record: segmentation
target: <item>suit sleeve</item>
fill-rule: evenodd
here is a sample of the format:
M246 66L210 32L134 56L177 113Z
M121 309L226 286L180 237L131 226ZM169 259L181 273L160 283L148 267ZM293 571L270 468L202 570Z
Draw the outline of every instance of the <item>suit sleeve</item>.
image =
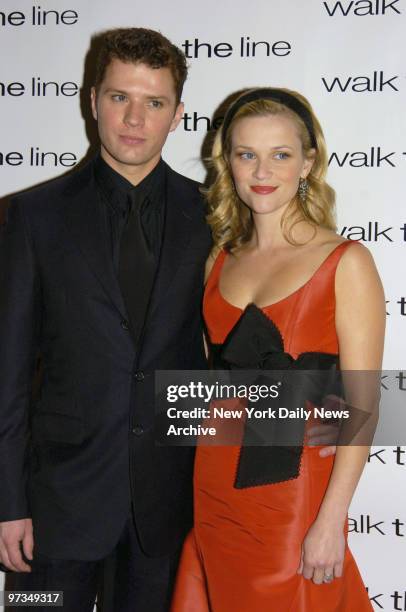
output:
M9 207L6 224L0 228L0 522L30 517L26 491L26 468L29 436L28 419L32 380L38 343L40 324L40 286L32 246L20 204L15 200Z

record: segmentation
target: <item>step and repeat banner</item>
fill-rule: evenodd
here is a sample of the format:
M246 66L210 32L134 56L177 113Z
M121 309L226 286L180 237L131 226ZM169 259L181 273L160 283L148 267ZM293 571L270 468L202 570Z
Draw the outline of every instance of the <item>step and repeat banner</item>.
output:
M163 156L178 171L202 182L206 174L202 156L207 153L207 144L218 124L215 113L232 92L252 86L282 86L301 91L311 102L324 129L330 157L329 181L337 192L338 231L347 238L360 241L371 250L383 280L387 302L387 334L384 368L392 371L392 383L406 392L404 344L406 340L406 99L406 0L256 0L247 3L240 0L177 0L142 3L131 0L41 0L2 0L0 7L0 161L2 210L11 194L69 171L87 155L94 133L89 110L89 79L85 62L92 35L110 27L141 26L160 30L185 51L191 69L184 93L185 113L178 130L170 135ZM374 447L350 510L350 546L354 552L375 610L406 610L406 446Z

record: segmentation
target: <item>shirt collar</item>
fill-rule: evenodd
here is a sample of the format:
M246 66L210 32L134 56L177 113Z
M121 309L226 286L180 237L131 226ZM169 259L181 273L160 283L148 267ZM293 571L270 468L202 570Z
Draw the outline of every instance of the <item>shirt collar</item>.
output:
M158 163L153 169L138 185L134 186L125 178L110 166L106 162L99 154L95 162L95 173L96 179L114 212L118 212L124 215L128 212L129 193L133 194L137 201L142 201L147 197L153 201L162 194L164 185L165 175L165 165L161 157Z

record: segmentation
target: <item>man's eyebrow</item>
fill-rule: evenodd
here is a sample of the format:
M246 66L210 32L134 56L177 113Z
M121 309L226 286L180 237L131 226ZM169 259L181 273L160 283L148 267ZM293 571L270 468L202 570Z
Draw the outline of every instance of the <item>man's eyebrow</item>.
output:
M127 95L127 93L126 91L119 88L114 88L110 87L105 90L105 93L108 93L113 92Z
M146 100L157 100L155 99L163 100L167 102L171 101L170 100L167 96L163 94L158 94L154 95L152 94L148 94L150 95L145 95ZM120 88L109 87L103 91L106 93L116 93L120 94L129 95L127 91Z
M158 94L156 95L150 95L146 96L147 99L152 100L160 99L161 100L169 101L169 98L165 95Z

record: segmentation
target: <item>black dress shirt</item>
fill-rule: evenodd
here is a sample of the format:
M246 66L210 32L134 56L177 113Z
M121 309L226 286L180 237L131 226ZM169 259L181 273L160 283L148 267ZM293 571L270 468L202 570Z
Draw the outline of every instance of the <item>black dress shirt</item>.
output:
M118 273L120 246L120 240L129 216L131 200L141 207L141 222L145 238L157 265L161 246L163 230L165 209L166 175L165 165L162 158L155 167L138 185L134 186L126 179L112 168L100 156L96 159L95 168L95 174L100 192L100 196L105 214L107 232L110 237L112 257L116 273Z

